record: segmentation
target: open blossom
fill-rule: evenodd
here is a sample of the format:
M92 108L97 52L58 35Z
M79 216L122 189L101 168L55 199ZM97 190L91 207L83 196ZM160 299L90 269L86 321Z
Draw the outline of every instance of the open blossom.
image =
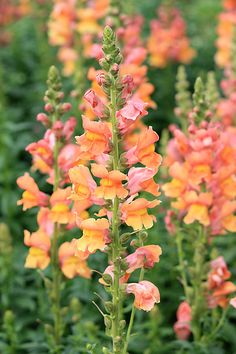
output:
M91 271L87 265L86 261L87 257L88 259L89 253L78 251L74 242L72 241L70 242L65 242L59 247L58 254L60 265L63 273L67 278L71 279L75 277L76 276L80 276L86 278L90 278L91 276Z
M27 173L25 173L25 174L17 179L17 183L20 188L24 190L22 197L22 199L17 202L17 205L23 205L23 210L26 210L33 207L38 206L47 206L48 204L48 195L40 191L37 185L32 177Z
M126 288L126 292L129 294L134 294L135 298L134 304L136 308L140 310L149 311L154 307L155 303L159 303L160 301L160 294L158 289L155 285L148 281L143 280L138 283L129 283Z
M129 189L130 193L130 195L133 195L137 193L142 190L146 192L148 192L155 196L161 195L160 194L159 189L159 185L155 182L153 178L156 174L156 169L152 168L133 167L131 167L128 173L128 184L127 188Z
M94 218L88 218L90 219L83 220L80 225L80 227L83 231L83 235L82 236L77 242L77 249L84 252L87 251L90 253L94 253L97 249L103 250L105 247L108 240L108 234L109 224L108 220L104 218L95 220Z
M119 111L117 112L118 124L119 128L122 133L126 133L132 126L132 130L134 125L138 118L140 118L148 114L148 112L144 109L146 105L142 100L133 98L133 99L127 101L126 105Z
M100 179L100 186L95 189L95 193L97 197L107 199L114 199L116 196L120 198L124 198L128 195L128 191L123 187L122 182L122 181L127 180L127 176L119 171L117 170L113 170L109 172L108 171L104 166L95 164L91 164L91 170L94 176L99 177Z
M96 94L93 90L89 89L84 95L84 98L91 106L94 113L97 117L102 118L104 117L104 114L105 106L101 100Z
M111 132L109 127L106 122L91 121L83 115L83 127L86 132L82 135L76 137L76 141L81 148L82 152L88 153L88 156L95 157L109 151L110 147L109 143L111 136Z
M161 159L160 155L155 152L155 144L159 139L158 135L152 129L152 127L149 127L142 130L138 136L137 135L137 140L131 143L127 142L125 157L129 165L132 165L140 162L144 165L149 168L153 168L155 166L157 169L161 163Z
M192 313L191 308L188 303L189 302L183 301L179 306L177 312L177 321L174 325L174 330L178 339L183 340L187 340L191 333L191 329L190 324L192 318L191 311Z
M148 210L149 208L153 208L159 205L160 201L156 200L152 201L149 201L144 198L140 198L133 201L123 203L121 207L122 218L128 226L130 226L135 230L141 230L143 227L147 229L151 228L153 225L153 223L156 219L154 215L150 215L148 214Z
M187 38L186 31L186 26L184 21L179 11L175 8L167 8L163 6L158 9L158 19L157 19L151 21L151 33L147 44L150 55L150 61L151 65L162 68L166 67L170 61L184 63L186 64L190 62L195 55L195 50L190 47L189 39Z
M47 234L40 230L31 234L28 230L24 230L24 242L26 246L30 247L29 252L26 259L25 266L27 268L37 268L44 269L49 265L50 261L50 257L49 253L51 245L51 242L49 237Z
M91 198L93 193L97 185L92 176L87 166L80 165L74 167L69 170L69 175L71 182L73 185L72 190L71 199L76 200L92 199Z
M114 280L114 265L110 265L104 270L103 275L109 275L111 278L113 282ZM129 281L130 274L126 272L121 278L120 276L119 283L121 285L127 283L128 279ZM103 280L105 279L101 278L100 277L99 282L102 284L106 286L107 285L109 285Z
M162 253L160 246L156 245L149 245L145 246L142 246L135 250L135 252L127 256L125 260L126 260L128 267L126 271L127 273L131 273L135 270L143 267L146 268L151 268L153 267L155 263L159 262L159 258Z
M71 214L70 207L70 201L68 198L71 193L71 189L72 188L68 187L65 189L60 189L60 188L55 191L50 198L50 206L51 204L50 216L49 216L53 222L57 222L61 224L67 224L73 221L73 215Z

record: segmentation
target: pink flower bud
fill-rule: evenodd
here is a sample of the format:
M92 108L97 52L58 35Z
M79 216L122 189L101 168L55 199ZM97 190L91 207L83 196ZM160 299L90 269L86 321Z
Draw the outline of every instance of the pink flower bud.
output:
M116 62L114 65L113 63L112 69L114 72L118 72L119 70L119 66Z
M50 121L49 120L48 116L44 113L39 113L36 118L37 120L38 121L42 123L43 125L48 126Z
M62 109L65 113L66 112L70 111L72 107L71 103L67 102L65 103L63 103L62 105Z
M44 107L45 111L51 113L55 110L54 109L52 105L53 104L47 103L46 103Z
M105 82L105 74L101 72L99 72L96 76L96 80L97 82L100 86L104 84Z

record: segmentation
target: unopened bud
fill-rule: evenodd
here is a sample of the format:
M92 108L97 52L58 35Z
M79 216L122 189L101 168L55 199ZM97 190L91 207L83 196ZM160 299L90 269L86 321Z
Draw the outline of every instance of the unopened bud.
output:
M49 123L50 122L48 117L47 115L43 113L39 113L36 118L37 120L38 121L42 123L43 125L47 126Z
M105 74L103 73L98 73L96 76L96 80L99 85L101 86L105 83L106 79L105 78Z
M54 109L51 103L46 103L44 107L45 111L49 113L53 113L54 111Z

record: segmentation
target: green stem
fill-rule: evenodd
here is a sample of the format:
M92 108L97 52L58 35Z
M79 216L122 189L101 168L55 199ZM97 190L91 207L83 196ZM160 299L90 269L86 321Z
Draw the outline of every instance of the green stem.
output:
M119 343L121 339L120 336L120 328L119 324L121 317L122 304L121 303L122 299L121 298L119 286L120 272L121 274L120 265L120 250L121 248L119 236L119 200L116 196L113 202L112 221L112 262L114 265L114 281L112 287L112 301L113 305L112 326L113 353L119 353ZM116 107L116 90L114 82L113 82L110 93L111 103L111 113L112 133L113 155L113 169L115 170L119 169L119 146L117 130Z
M204 228L200 225L196 242L195 249L194 258L195 270L194 275L192 280L194 293L193 297L192 316L192 330L195 343L200 342L201 336L201 321L203 317L205 308L206 308L205 304L205 300L203 284L204 269L205 261L205 250L207 238Z
M228 312L229 306L227 307L223 310L222 315L218 323L214 329L209 336L209 337L206 338L206 342L209 343L213 340L214 340L214 339L224 324L226 317Z
M60 346L61 344L62 320L61 315L61 310L60 306L61 298L61 276L58 257L58 240L60 232L60 226L57 222L54 225L54 230L52 240L51 259L52 257L52 293L51 297L52 301L52 307L54 326L54 338L55 344L54 353L60 354L61 352ZM54 149L54 180L53 191L55 192L58 188L60 184L60 173L58 161L59 147L59 142L56 138ZM54 115L53 119L55 122L56 118Z
M188 288L188 284L184 261L183 245L182 243L183 239L182 235L180 231L178 231L176 236L176 240L178 256L179 265L181 277L182 284L184 289L186 299L189 304L190 302Z

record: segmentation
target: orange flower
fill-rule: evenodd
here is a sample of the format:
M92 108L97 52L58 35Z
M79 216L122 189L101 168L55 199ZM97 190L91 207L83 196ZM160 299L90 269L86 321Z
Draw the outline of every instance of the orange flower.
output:
M66 187L68 188L64 189L59 188L54 192L50 198L51 209L50 212L50 219L54 222L56 222L62 224L67 224L72 222L73 220L73 216L70 210L70 200L68 199L71 193L71 187Z
M142 267L147 268L151 268L153 267L155 263L159 262L159 258L162 253L162 252L161 248L157 245L146 245L148 246L144 246L137 248L135 252L131 254L126 257L126 261L128 265L128 269L126 271L127 273L131 273L137 269L141 268Z
M113 282L114 278L114 265L109 265L105 270L103 274L104 275L110 275ZM119 283L120 285L126 283L127 283L128 280L130 276L130 274L126 273L121 277L120 276ZM102 285L108 286L109 284L106 283L103 278L100 278L99 281Z
M144 198L140 198L130 202L128 201L122 204L121 209L122 214L122 218L128 226L130 226L135 230L141 230L143 227L147 229L151 228L153 225L153 220L155 220L154 216L148 214L148 208L153 208L160 204L160 201L156 200L152 201L149 201Z
M101 122L91 121L83 115L83 127L85 131L85 134L76 137L76 141L80 146L82 152L88 152L92 156L96 156L104 153L110 150L109 142L111 137L111 131L108 124L105 122Z
M77 9L78 22L77 27L77 31L81 34L86 34L90 33L93 34L97 34L101 29L99 25L96 20L96 14L92 8L83 8L78 10Z
M150 53L150 61L151 65L162 68L166 67L169 61L184 63L186 64L190 62L195 55L195 50L190 47L189 40L186 35L186 26L184 21L180 13L176 8L170 7L161 6L158 11L158 20L151 20L151 34L148 39L147 46Z
M177 312L177 321L174 325L174 330L178 339L183 340L187 340L191 333L191 329L190 324L192 318L192 314L191 308L187 302L185 301L183 301L179 306Z
M103 218L95 220L94 218L88 218L90 219L83 220L80 225L80 227L83 231L83 235L82 236L77 242L77 247L79 251L93 253L97 251L95 250L103 250L105 247L108 240L108 237L109 223L107 219Z
M86 278L91 278L91 270L89 269L85 260L88 258L89 253L84 252L80 251L77 250L75 240L72 241L63 243L59 248L58 255L61 268L62 271L65 276L70 279L74 278L76 276L80 276Z
M223 308L224 308L228 305L229 301L229 299L227 296L231 294L236 292L236 287L232 282L228 281L226 281L212 293L212 296L214 299L215 304L220 306Z
M144 165L151 168L157 168L160 166L161 162L161 156L155 152L155 147L154 143L158 141L159 139L157 133L152 130L152 126L148 128L144 128L138 136L136 143L131 147L127 146L125 156L129 165L132 165L137 163L140 162Z
M223 5L225 9L230 10L236 10L236 0L224 0Z
M73 184L72 191L70 198L74 200L87 200L91 199L93 193L96 187L96 183L93 179L89 170L88 167L81 165L73 167L69 171L69 175L70 179Z
M122 182L123 180L127 180L127 176L119 171L118 170L114 170L109 172L108 171L104 166L96 164L92 164L91 166L91 170L94 176L101 178L100 182L100 186L96 188L95 192L97 196L97 197L107 199L113 199L117 196L119 198L124 198L128 195L128 191L122 186Z
M199 195L194 191L190 191L192 192L186 192L185 197L184 195L185 202L189 205L187 213L185 217L184 216L184 221L186 224L190 224L197 220L203 225L205 226L209 226L210 222L210 220L208 212L208 207L211 206L212 202L212 193L200 193Z
M40 191L37 185L32 177L27 173L25 173L25 174L17 179L17 183L20 188L25 190L22 195L22 199L17 202L17 205L23 205L23 210L25 210L31 208L35 206L47 206L48 204L48 195Z
M48 23L49 29L49 40L52 45L66 45L70 44L73 38L73 30L75 22L76 16L75 2L72 0L60 0L55 4L52 12L50 18L49 25Z
M47 234L40 230L31 234L28 230L24 230L24 242L29 248L30 246L29 253L26 259L25 266L27 268L36 268L45 269L48 265L50 261L49 251L50 249L51 243L50 239L47 235Z
M155 303L159 303L160 301L160 294L158 289L155 285L148 281L145 281L145 280L138 283L131 283L127 285L126 290L128 294L132 293L135 297L134 305L137 309L147 311L149 311L154 307Z

